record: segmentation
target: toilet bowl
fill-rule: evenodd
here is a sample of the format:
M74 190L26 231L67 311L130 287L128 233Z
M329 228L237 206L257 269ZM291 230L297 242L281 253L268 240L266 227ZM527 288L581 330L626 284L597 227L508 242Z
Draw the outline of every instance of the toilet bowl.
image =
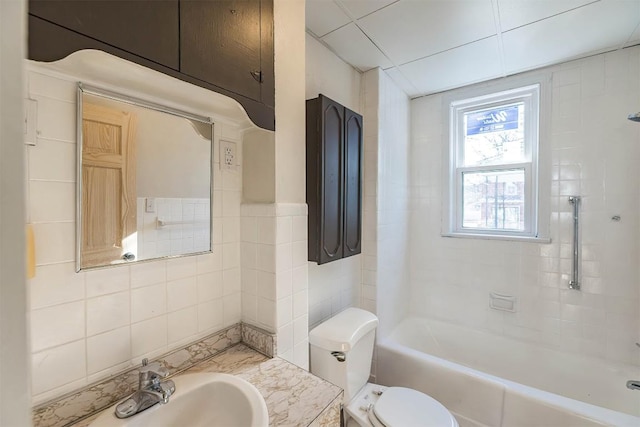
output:
M402 426L406 427L419 426L458 427L457 421L447 409L436 400L425 394L412 389L401 387L388 387L367 383L353 399L344 407L345 415L345 426L350 427L389 427Z
M345 391L343 400L345 424L350 427L416 427L420 426L439 427L458 427L458 423L451 413L441 404L430 396L412 389L401 387L388 387L367 383L371 366L376 329L378 322L377 317L371 313L357 308L348 308L315 328L309 333L310 347L310 367L312 373L341 387Z

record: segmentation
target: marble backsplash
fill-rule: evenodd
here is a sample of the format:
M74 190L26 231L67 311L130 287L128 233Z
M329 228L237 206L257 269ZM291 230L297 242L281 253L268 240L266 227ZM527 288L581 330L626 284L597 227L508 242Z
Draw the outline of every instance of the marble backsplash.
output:
M135 391L138 385L138 366L114 376L34 407L33 412L33 427L61 427L69 425L89 416L113 404L119 400ZM239 323L184 347L170 352L156 359L169 371L170 375L175 375L192 367L196 364L214 356L234 345L244 341L248 346L269 357L273 357L275 353L275 335L269 333L253 326Z
M257 351L271 358L277 355L276 339L276 335L255 326L246 323L242 323L241 334L242 334L241 339L243 343Z

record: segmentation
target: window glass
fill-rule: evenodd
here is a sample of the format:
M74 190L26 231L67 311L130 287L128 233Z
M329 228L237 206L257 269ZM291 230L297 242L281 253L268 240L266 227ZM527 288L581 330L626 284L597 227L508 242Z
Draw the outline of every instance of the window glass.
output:
M525 160L525 112L524 103L514 104L486 110L475 110L464 113L464 166L485 165L504 163L520 162Z
M537 237L538 223L538 155L539 97L540 85L529 86L451 102L450 166L449 231L452 235L514 236L527 238Z
M463 172L463 228L480 229L511 230L521 231L525 229L524 219L525 189L525 174L524 169L482 172Z

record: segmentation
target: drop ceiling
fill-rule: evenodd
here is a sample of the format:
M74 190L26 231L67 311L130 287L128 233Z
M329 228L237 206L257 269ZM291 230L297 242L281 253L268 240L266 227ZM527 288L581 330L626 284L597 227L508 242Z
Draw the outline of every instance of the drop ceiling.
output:
M346 62L363 72L376 67L383 68L410 97L439 92L598 53L619 49L640 43L640 0L346 0L306 0L306 30Z

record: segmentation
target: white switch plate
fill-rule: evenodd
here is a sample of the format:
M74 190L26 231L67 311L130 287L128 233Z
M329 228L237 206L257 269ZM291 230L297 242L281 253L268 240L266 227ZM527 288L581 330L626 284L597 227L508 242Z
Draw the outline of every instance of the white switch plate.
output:
M234 142L220 140L220 169L234 170L236 169L237 161L237 144Z
M145 212L148 213L155 213L156 209L155 198L146 198L145 203Z
M25 99L24 106L24 140L25 144L35 146L37 141L37 101L32 99Z

